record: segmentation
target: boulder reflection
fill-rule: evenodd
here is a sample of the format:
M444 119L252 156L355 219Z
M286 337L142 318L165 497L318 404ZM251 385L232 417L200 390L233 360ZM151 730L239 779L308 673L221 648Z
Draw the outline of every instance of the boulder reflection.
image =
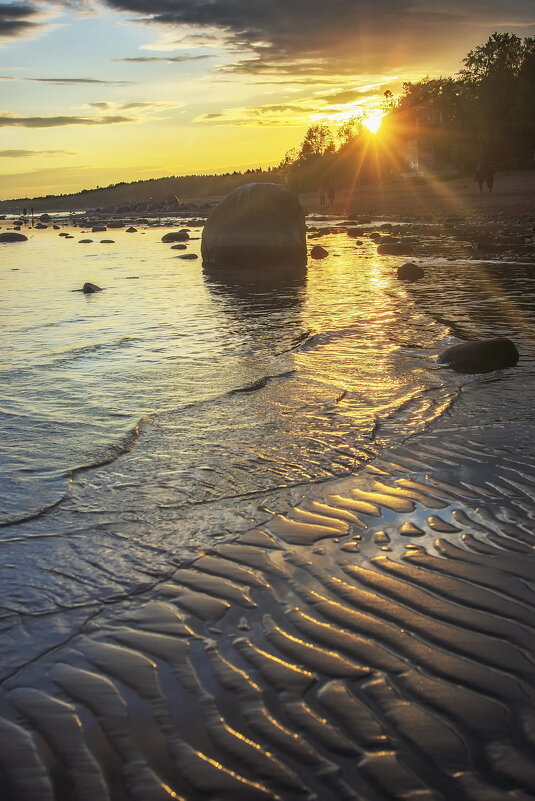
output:
M268 268L260 272L254 271L216 268L205 263L203 267L203 275L206 286L215 300L223 304L226 311L239 317L247 318L265 313L273 313L293 310L298 311L301 307L306 293L306 271Z

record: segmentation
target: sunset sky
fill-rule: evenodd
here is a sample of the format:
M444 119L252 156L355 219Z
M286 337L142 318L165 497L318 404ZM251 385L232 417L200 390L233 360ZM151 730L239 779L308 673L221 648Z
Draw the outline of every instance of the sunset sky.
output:
M310 123L324 121L332 124L380 104L386 88L397 94L403 81L456 73L465 54L495 31L511 31L522 37L535 35L534 0L444 0L415 2L411 0L265 0L69 0L62 2L27 2L0 2L0 199L73 191L122 181L199 172L220 172L277 164L288 149L298 144Z

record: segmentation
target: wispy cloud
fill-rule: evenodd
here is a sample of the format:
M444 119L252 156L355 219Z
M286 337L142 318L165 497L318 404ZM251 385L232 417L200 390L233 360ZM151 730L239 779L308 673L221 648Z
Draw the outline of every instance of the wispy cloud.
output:
M185 104L180 101L173 102L171 101L133 101L119 104L105 101L100 101L96 102L91 102L79 108L95 108L101 111L109 112L116 114L125 111L139 111L148 114L155 114L164 111L182 109Z
M84 125L93 126L132 122L137 121L132 117L117 115L101 117L90 117L70 116L64 115L43 117L39 116L34 116L20 117L10 114L4 113L0 113L0 127L6 127L10 126L30 128L50 128L74 125Z
M202 54L197 55L182 55L171 57L172 56L166 57L129 57L112 59L112 61L117 62L142 63L158 62L163 63L184 63L214 58L216 55Z
M76 151L68 150L64 149L60 150L38 150L16 149L8 149L4 150L0 150L0 158L14 158L47 157L52 157L76 155Z
M45 83L59 85L74 85L79 84L102 85L112 85L116 86L127 85L131 85L135 83L131 81L123 81L105 80L81 77L38 77L12 76L0 75L0 81L19 81Z

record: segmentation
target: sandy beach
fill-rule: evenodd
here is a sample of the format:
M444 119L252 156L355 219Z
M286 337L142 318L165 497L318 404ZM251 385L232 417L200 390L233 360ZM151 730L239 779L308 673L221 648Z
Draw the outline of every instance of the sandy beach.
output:
M357 214L436 217L460 216L465 217L486 217L490 215L525 216L535 217L535 169L527 171L497 172L492 194L485 189L481 194L476 181L470 176L445 180L429 180L407 179L401 181L389 182L379 186L374 185L358 186L354 189L341 190L336 194L332 208L328 205L321 207L317 193L302 195L301 202L307 212L344 214L349 213Z

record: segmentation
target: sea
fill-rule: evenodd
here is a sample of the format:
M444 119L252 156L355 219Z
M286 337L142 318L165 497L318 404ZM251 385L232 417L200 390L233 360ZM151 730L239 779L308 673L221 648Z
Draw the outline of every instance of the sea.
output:
M505 440L509 423L521 421L532 431L535 387L535 272L531 264L428 254L414 259L425 268L425 279L409 285L397 280L396 268L404 258L377 255L377 246L364 232L360 240L347 235L342 219L308 219L323 234L317 240L329 253L323 260L309 259L306 277L272 281L267 274L236 278L204 272L200 254L202 227L184 220L94 234L59 221L61 230L26 228L27 242L0 245L0 539L3 555L0 567L1 604L7 611L39 613L106 600L146 588L218 541L232 539L313 492L316 485L356 473L386 451L425 432L442 432L444 441L460 431L472 432L502 424ZM463 376L436 362L441 351L463 340L510 336L521 354L517 367L486 374ZM184 226L190 229L186 250L172 249L161 236ZM86 281L104 290L90 295L80 291Z

